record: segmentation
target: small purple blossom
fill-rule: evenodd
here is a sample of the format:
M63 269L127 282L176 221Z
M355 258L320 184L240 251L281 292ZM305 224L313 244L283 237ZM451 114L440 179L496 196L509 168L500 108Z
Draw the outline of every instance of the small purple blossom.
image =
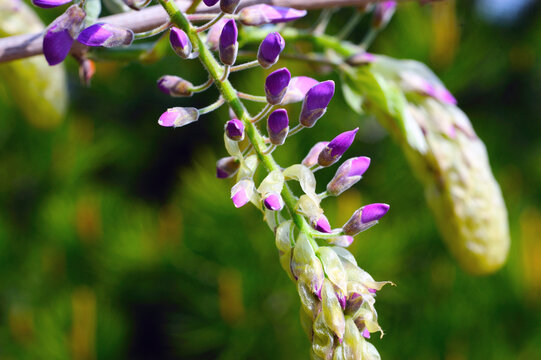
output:
M367 205L362 208L361 215L361 222L365 224L370 222L377 221L383 217L387 213L389 209L389 205L380 203L373 204Z
M290 82L282 103L283 105L302 101L305 97L308 91L319 82L312 78L304 76L299 76L297 77L293 77Z
M317 164L317 162L319 155L324 148L330 143L326 141L322 141L317 143L312 147L307 155L302 161L302 165L306 166L307 167L311 167Z
M337 136L323 149L319 155L318 160L318 164L321 166L329 166L333 164L340 159L340 158L347 150L352 144L358 129L357 127L356 129L342 133Z
M248 197L245 189L239 189L231 198L235 207L239 208L243 206L250 201Z
M246 179L240 181L234 185L231 191L231 198L235 207L239 208L243 206L249 202L253 194L254 190L254 186L253 181Z
M373 204L367 205L357 210L343 227L343 233L347 235L353 236L369 228L377 223L388 211L390 207L388 204L380 203Z
M73 0L32 0L33 5L34 5L38 7L47 9L48 8L52 8L64 5L69 3Z
M364 173L368 168L370 164L370 158L366 157L359 157L346 160L338 169L334 177L327 185L327 192L333 196L337 196L350 188L359 181Z
M299 120L302 125L306 127L313 127L318 119L326 112L326 109L334 94L335 89L335 85L333 81L330 80L319 83L314 86L307 92L303 102L300 118Z
M289 83L291 79L291 74L287 68L282 68L273 72L267 76L265 83L265 90L266 96L268 103L272 105L276 105L280 104L287 90Z
M235 141L240 141L244 139L244 125L241 120L236 119L232 119L227 122L225 126L225 132L228 138Z
M193 94L191 90L193 88L193 84L190 82L177 76L169 75L163 75L157 82L158 89L165 94L169 95L173 97L185 97L190 96Z
M233 65L236 60L238 49L237 36L238 38L238 30L235 21L229 18L223 27L219 40L219 53L220 59L224 65Z
M226 157L218 160L216 164L216 174L217 178L222 179L229 178L233 176L238 170L240 166L240 162L237 158L233 157Z
M73 5L67 9L66 12L54 20L48 28L44 36L43 43L43 53L49 65L55 65L60 63L66 58L70 51L74 40L80 32L83 25L86 14L83 9L76 5Z
M310 222L312 227L316 230L323 233L331 233L331 227L329 222L327 218L322 214L317 217L312 218Z
M248 6L240 11L239 15L239 19L243 25L254 26L258 26L270 23L279 23L292 21L305 16L307 14L306 10L299 10L291 8L274 6L263 4Z
M197 121L199 117L199 112L196 108L190 107L174 107L169 109L161 115L158 121L158 124L164 127L179 127L184 126L193 122Z
M192 45L186 33L182 30L176 27L172 27L170 31L170 43L172 48L176 54L183 58L189 58L192 52Z
M277 62L280 54L283 50L285 46L285 42L282 36L277 32L272 32L267 35L260 45L258 51L258 55L257 57L260 64L263 68L269 68Z
M124 45L129 45L133 42L134 36L133 31L127 28L105 23L96 23L84 29L79 35L77 39L82 44L93 47L101 46L104 47L114 47Z
M267 128L269 136L270 142L274 145L282 145L286 139L289 129L289 121L287 111L284 109L279 109L274 111L269 115L267 124Z
M279 211L283 209L284 205L284 204L283 200L280 194L276 193L271 193L267 195L266 195L263 202L265 207L270 210L275 211Z

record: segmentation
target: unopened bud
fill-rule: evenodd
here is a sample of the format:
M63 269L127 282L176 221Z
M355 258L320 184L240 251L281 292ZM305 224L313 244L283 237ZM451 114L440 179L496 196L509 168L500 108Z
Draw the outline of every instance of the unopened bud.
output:
M234 185L231 191L231 198L235 207L239 208L243 206L250 201L254 193L254 187L253 180L245 179L240 181Z
M329 222L327 218L322 214L319 215L311 218L310 221L310 225L316 230L323 233L331 233L331 227Z
M241 0L220 0L220 8L223 13L229 14L233 14L235 11L240 1Z
M100 46L110 48L125 45L129 45L133 42L134 36L133 31L127 28L111 24L103 23L96 23L83 30L79 35L77 39L82 44L93 47L97 47Z
M175 107L169 109L161 115L158 121L158 124L165 127L179 127L184 126L193 122L197 121L199 117L199 112L196 108L190 107Z
M273 145L282 145L286 139L289 129L289 121L287 111L284 109L278 109L271 113L268 118L267 128L270 141Z
M164 93L173 97L187 97L192 96L192 92L193 84L190 82L177 76L168 75L164 75L158 80L157 85L160 91Z
M280 194L276 193L268 193L264 198L263 202L265 207L270 210L275 211L283 210L284 204L283 200Z
M219 0L203 0L204 4L209 7L210 7L216 4Z
M237 27L235 21L229 18L223 27L219 40L219 53L220 59L224 65L232 65L235 63L238 51L238 45L237 41L238 33Z
M287 68L282 68L275 71L268 75L265 82L265 90L267 102L272 105L276 105L280 104L287 90L288 85L291 79L291 74Z
M318 159L319 155L324 148L329 144L329 142L323 141L324 142L319 142L314 145L310 150L306 157L302 160L302 165L306 166L307 167L311 167L317 164Z
M333 196L337 196L350 188L360 180L370 164L370 158L366 157L358 157L356 158L348 159L339 167L334 177L327 185L327 192Z
M270 23L279 23L292 21L305 16L307 14L306 10L300 10L284 7L280 7L263 4L249 6L241 10L239 14L239 19L243 25L254 26L259 26Z
M52 66L60 63L66 58L70 51L75 38L80 34L86 15L85 11L77 5L73 5L67 9L65 13L61 15L52 22L45 33L43 40L43 53L48 64Z
M191 57L193 47L186 33L182 30L176 27L172 27L170 31L170 43L172 47L176 54L185 59Z
M329 80L319 83L314 86L307 92L303 102L300 118L299 120L302 125L306 127L313 127L318 119L322 117L334 94L335 89L335 85L333 81Z
M336 137L323 149L319 155L318 160L318 164L321 166L329 166L337 162L340 158L347 150L352 144L358 129L357 127L356 129L342 133Z
M389 205L381 203L377 203L373 204L367 205L355 211L351 218L349 219L343 227L343 233L347 235L353 236L369 228L378 223L378 222L388 211L390 207Z
M372 23L372 27L379 30L387 26L393 15L396 9L397 4L396 1L385 1L377 4L374 13Z
M229 138L234 141L240 141L244 139L244 125L241 120L236 119L232 119L227 122L225 126L225 132L228 138Z
M226 157L218 160L216 164L216 174L217 178L223 179L232 177L238 170L240 166L240 161L235 157Z
M285 46L285 42L282 36L277 32L272 32L267 35L260 45L258 50L258 54L257 58L260 65L264 68L269 68L277 62L280 54L283 50Z

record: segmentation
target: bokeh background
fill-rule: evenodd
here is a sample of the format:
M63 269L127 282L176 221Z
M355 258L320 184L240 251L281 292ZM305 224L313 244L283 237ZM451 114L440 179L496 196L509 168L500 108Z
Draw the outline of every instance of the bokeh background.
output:
M99 62L91 87L80 85L75 60L66 61L70 101L68 114L60 124L45 127L28 121L10 95L9 88L0 78L0 359L307 359L309 343L299 324L297 292L279 266L273 236L254 207L235 209L229 199L230 182L215 179L215 159L226 155L221 134L228 110L224 108L192 125L176 130L157 126L157 118L167 107L191 104L201 108L216 99L215 89L187 100L169 99L156 89L155 82L162 74L177 74L199 84L207 78L196 61L181 61L171 53L151 65L137 62ZM446 250L425 203L423 193L399 149L373 119L360 118L348 109L339 91L325 116L316 127L295 136L274 153L281 164L299 163L313 143L360 125L361 131L349 153L372 157L372 166L360 184L336 200L324 201L331 224L339 227L359 205L377 201L391 204L391 211L378 226L359 236L351 248L361 266L379 280L392 280L398 286L383 288L376 303L385 337L371 336L383 359L541 359L541 83L541 4L524 0L476 0L421 6L415 2L401 4L390 26L378 37L371 50L400 58L412 58L429 64L454 94L487 147L495 176L501 185L508 208L512 241L508 263L494 275L474 278L459 268ZM261 95L265 71L253 70L231 76L238 88ZM281 61L295 74L339 81L335 73L324 67ZM337 33L352 11L347 8L336 13L328 31ZM335 169L318 172L320 187L332 177ZM47 23L59 12L39 10L39 14ZM307 27L318 15L316 11L297 25ZM300 105L289 106L290 116L296 118ZM350 38L361 40L364 24Z

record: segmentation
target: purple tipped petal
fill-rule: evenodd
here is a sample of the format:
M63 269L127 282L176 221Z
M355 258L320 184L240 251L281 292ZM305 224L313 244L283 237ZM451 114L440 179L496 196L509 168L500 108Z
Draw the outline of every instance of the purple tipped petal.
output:
M204 4L209 7L210 7L216 4L219 0L203 0Z
M220 59L224 64L228 65L232 65L235 61L237 56L238 48L237 40L238 36L238 30L235 21L229 18L223 27L219 40L219 51Z
M365 173L369 166L371 161L370 158L366 157L357 157L352 160L351 168L350 168L348 176L361 176Z
M329 166L336 162L347 150L352 144L358 129L359 128L353 129L355 130L345 132L341 134L336 137L323 149L319 155L318 160L319 165L324 166Z
M370 338L370 332L365 328L362 332L362 336L368 339Z
M350 188L360 180L362 176L369 166L370 162L370 159L366 157L359 157L346 160L338 169L332 180L327 184L327 192L333 196L337 196Z
M103 23L97 23L83 30L79 35L77 39L82 44L89 46L95 46L112 47L124 45L129 45L133 42L134 34L130 29L114 25Z
M171 46L177 55L183 58L187 58L191 55L192 51L192 45L186 33L182 30L173 26L170 31L170 42Z
M280 104L287 90L288 85L291 79L291 74L287 68L282 68L273 72L266 78L265 85L265 90L268 103L274 105Z
M300 10L284 7L279 7L262 4L247 7L241 10L239 14L239 17L242 24L250 26L258 26L270 23L279 23L292 21L302 17L307 14L306 10Z
M236 141L240 141L244 139L244 125L241 120L236 119L232 119L226 123L225 128L226 135L232 140Z
M311 167L317 164L317 162L319 155L324 148L329 144L329 142L323 141L324 142L319 142L314 145L310 150L306 157L302 160L302 165L306 166L307 167Z
M268 118L267 128L269 136L270 142L274 145L282 145L286 139L289 129L289 121L287 111L284 109L278 109L271 113Z
M457 104L457 101L455 97L446 89L442 87L440 88L435 89L434 93L434 97L439 100L443 102L448 104L455 105Z
M32 3L36 6L42 8L52 8L64 5L69 3L73 0L32 0Z
M312 78L304 76L300 76L298 77L293 77L290 82L282 103L282 104L286 104L298 102L302 101L305 97L308 91L319 82Z
M283 50L285 46L285 42L282 36L277 32L273 32L268 34L261 44L258 50L258 60L260 64L263 68L268 68L275 64L278 60L280 54Z
M273 211L277 211L281 210L284 206L284 203L280 195L276 193L272 193L265 197L264 202L264 206L268 209Z
M380 203L373 204L367 205L362 208L361 219L361 223L367 223L379 220L387 213L390 207L388 204Z
M335 89L335 85L333 81L329 80L320 83L312 87L307 93L304 99L300 117L300 123L304 126L309 127L313 127L318 119L323 115L334 94Z
M331 233L331 227L329 223L327 218L323 215L320 215L318 218L312 219L311 224L314 229L320 232L325 233Z
M175 107L169 109L161 115L158 121L158 124L165 127L180 127L191 123L197 121L199 117L199 113L197 109L192 107L185 107L187 108L179 107Z
M368 288L369 293L375 294L377 291L377 290L372 288Z
M209 29L207 36L207 45L208 43L210 49L214 51L218 50L219 46L219 39L223 28L228 19L222 18Z
M249 199L247 195L245 190L241 187L232 197L232 199L233 203L236 208L239 208L243 206L247 203L248 203Z
M57 26L52 26L47 32L44 37L43 44L43 52L46 60L50 66L55 65L60 63L66 58L69 53L74 40L71 36L68 29L61 29Z

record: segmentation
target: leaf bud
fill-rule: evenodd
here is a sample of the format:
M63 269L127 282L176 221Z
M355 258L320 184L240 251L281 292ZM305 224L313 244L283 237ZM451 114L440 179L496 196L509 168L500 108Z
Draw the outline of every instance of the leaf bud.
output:
M190 82L177 76L169 75L164 75L158 80L157 85L160 91L164 93L173 97L188 97L193 95L193 92L190 90L193 88L193 84Z
M238 30L235 21L232 19L227 20L222 29L219 40L219 53L220 59L224 65L233 65L236 61L238 50L238 44L237 40L238 34Z
M269 68L277 62L280 54L283 50L285 46L285 42L282 36L277 32L273 32L268 34L259 46L257 58L260 65L264 68Z

